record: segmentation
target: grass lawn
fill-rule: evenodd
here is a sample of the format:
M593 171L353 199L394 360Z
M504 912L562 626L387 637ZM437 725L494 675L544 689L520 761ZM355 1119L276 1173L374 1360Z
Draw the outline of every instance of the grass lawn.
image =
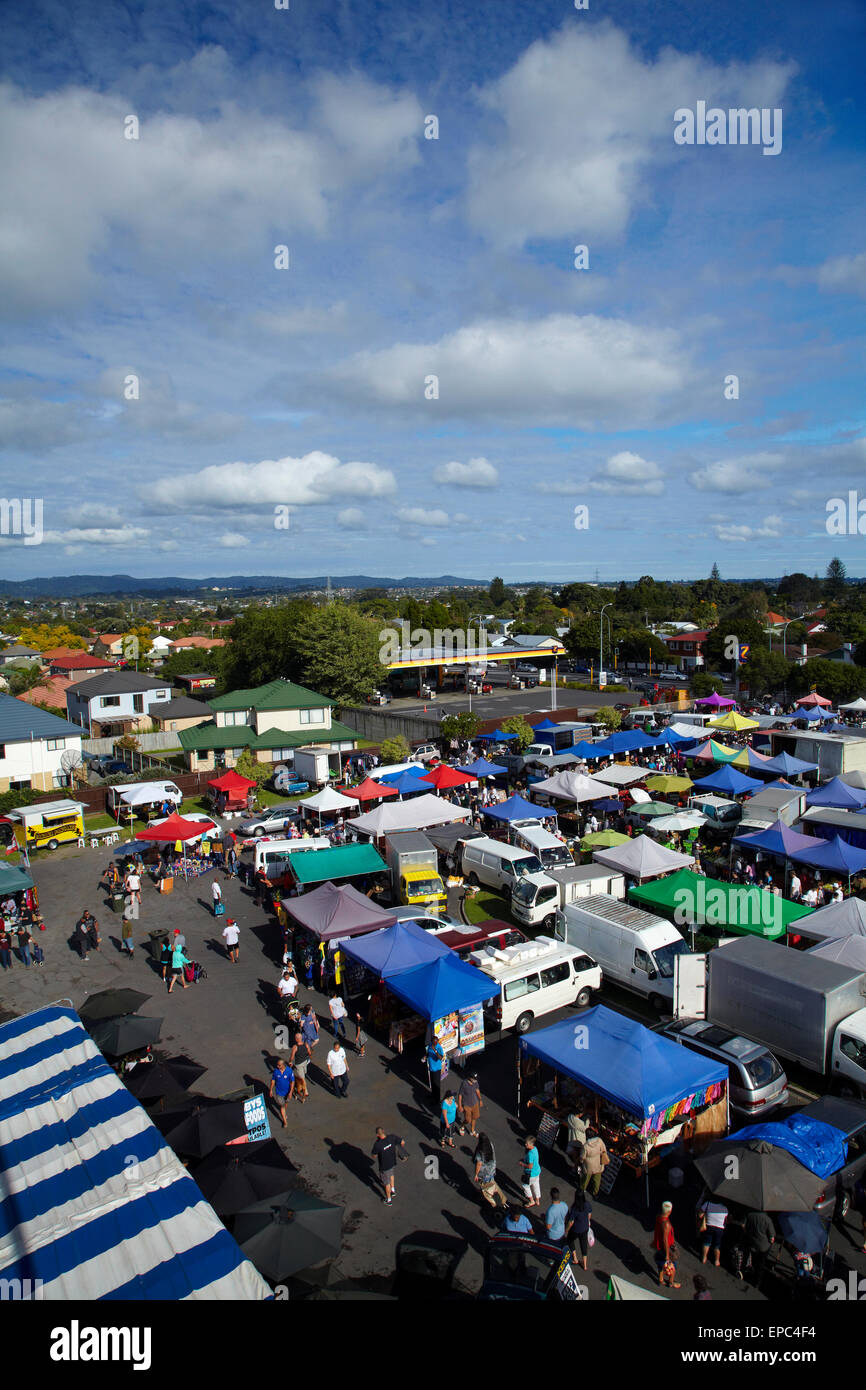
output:
M476 923L493 918L513 923L514 919L511 914L509 901L500 895L482 887L477 894L472 897L467 896L464 900L464 910L467 920L472 923Z

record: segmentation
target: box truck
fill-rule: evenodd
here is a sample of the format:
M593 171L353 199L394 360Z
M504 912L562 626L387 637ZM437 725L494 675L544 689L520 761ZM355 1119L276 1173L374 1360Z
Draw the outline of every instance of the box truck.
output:
M813 1073L827 1078L836 1093L866 1097L866 977L854 968L749 936L716 948L708 955L707 1015L710 1020L763 1044L778 1056L798 1062Z
M305 781L312 785L322 786L329 784L330 776L329 751L324 749L309 746L297 748L294 752L294 772L297 779Z
M557 913L556 936L584 951L600 965L605 978L646 997L657 1011L670 1009L673 1001L674 961L677 956L690 954L689 947L673 924L608 895L599 895L563 906Z
M528 875L518 881L512 889L511 909L514 919L526 926L543 925L547 932L554 932L557 910L569 903L598 894L605 894L620 900L625 898L625 879L623 875L597 864L573 865L547 872Z
M397 904L407 906L423 905L434 908L444 908L447 901L446 889L438 871L438 858L436 849L421 831L391 833L385 837L385 858L391 872L393 896Z

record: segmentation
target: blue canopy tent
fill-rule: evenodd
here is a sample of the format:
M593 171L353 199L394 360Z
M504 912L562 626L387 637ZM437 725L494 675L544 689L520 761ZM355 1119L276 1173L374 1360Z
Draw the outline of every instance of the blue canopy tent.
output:
M136 840L132 840L116 845L112 850L112 857L118 857L140 855L149 850L154 848L154 843Z
M491 762L480 756L471 763L457 766L457 770L475 778L491 777L506 774L508 769L500 765ZM428 790L430 785L425 784Z
M379 779L399 792L401 798L415 794L430 793L430 782L422 780L421 775L408 770L400 773L390 774Z
M858 810L866 806L866 789L851 786L836 776L819 788L807 794L806 801L807 807L818 806Z
M545 732L556 729L560 729L562 726L546 717L546 718L539 723L532 726L535 732Z
M622 810L622 804L618 798L610 797L593 802L592 811L606 813Z
M496 729L491 733L474 735L474 742L482 741L497 742L511 741L518 738L517 733L510 733L500 729Z
M573 754L577 759L588 760L598 759L609 756L611 751L606 740L602 740L596 743L592 743L582 740L568 748L560 751L564 753Z
M451 955L450 949L441 943L436 936L412 922L397 922L393 926L342 943L341 949L383 979L394 973L427 964L440 957Z
M786 751L783 751L764 764L764 770L785 777L799 775L808 772L817 771L817 765L795 757Z
M679 747L683 745L690 745L699 741L679 733L667 726L655 740L656 746L665 745L672 747Z
M635 751L639 749L656 746L656 738L636 729L627 731L617 731L608 736L605 741L611 754Z
M483 808L481 814L485 817L508 822L519 819L533 818L537 820L548 818L553 814L550 809L528 801L518 794L514 794L502 803Z
M728 1068L682 1048L662 1035L600 1004L576 1016L520 1038L520 1056L533 1055L562 1075L568 1076L592 1093L604 1097L632 1117L655 1125L668 1109L719 1084L727 1093Z
M789 1153L800 1163L820 1178L827 1178L845 1165L847 1153L847 1139L844 1132L822 1121L796 1114L779 1121L771 1121L750 1125L729 1136L731 1144L762 1140Z
M483 1003L497 995L500 987L480 970L463 962L446 947L446 955L426 964L388 974L385 979L388 989L399 997L418 1015L431 1022L464 1008Z
M828 842L795 831L781 820L777 820L774 824L764 830L754 833L733 835L732 843L740 844L747 848L768 853L787 860L798 850L813 852L818 846Z
M814 840L814 846L791 853L789 857L794 861L804 863L810 866L847 875L849 879L851 875L863 872L866 868L866 850L854 846L837 835L830 840Z
M797 706L792 714L791 718L795 720L803 719L809 722L823 722L835 720L836 715L818 706L805 707L801 706Z
M766 784L759 779L750 777L728 764L713 773L694 782L694 790L723 793L736 796L761 788Z

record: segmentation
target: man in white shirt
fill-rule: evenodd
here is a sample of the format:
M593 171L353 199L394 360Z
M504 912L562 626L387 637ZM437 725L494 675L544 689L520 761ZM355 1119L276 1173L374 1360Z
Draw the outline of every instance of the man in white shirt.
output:
M214 880L212 884L212 895L214 916L219 916L218 909L222 901L222 892L218 881Z
M345 1019L347 1015L346 1005L336 989L331 994L329 1001L329 1009L333 1024L334 1036L338 1039L346 1036L346 1030Z
M349 1081L347 1057L338 1037L336 1038L332 1049L327 1056L326 1062L328 1070L334 1085L335 1094L342 1099L347 1093Z
M281 999L290 999L294 997L298 989L298 982L296 976L287 968L278 982L277 987L279 995Z
M714 1263L717 1269L720 1265L720 1255L723 1234L728 1217L728 1210L724 1204L711 1200L706 1200L699 1209L704 1220L704 1230L702 1236L702 1263L707 1263L711 1248L714 1255Z
M223 928L222 935L226 943L227 954L234 963L238 963L239 951L239 930L235 919L227 919L225 928Z
M136 871L131 870L126 877L124 885L127 894L134 898L135 902L140 902L140 877Z
M794 901L798 900L802 891L802 883L795 870L790 879L789 889L790 899Z

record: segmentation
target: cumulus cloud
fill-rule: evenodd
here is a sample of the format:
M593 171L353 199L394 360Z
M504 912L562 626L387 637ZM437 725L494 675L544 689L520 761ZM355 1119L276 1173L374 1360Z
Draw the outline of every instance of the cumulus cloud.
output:
M781 537L783 533L783 519L777 515L771 515L764 518L762 524L757 527L741 524L719 523L714 525L712 529L717 539L726 542L744 542L757 539L776 538Z
M182 507L185 511L194 503L196 507L211 509L282 505L301 506L321 504L343 497L384 497L396 492L396 480L390 470L368 462L341 462L333 456L315 450L300 458L288 457L254 463L237 462L211 466L192 474L179 474L157 480L142 488L141 497L151 499L159 506Z
M495 123L491 136L473 146L469 154L468 212L471 223L496 244L510 249L523 246L529 239L573 236L582 242L622 234L634 209L645 197L644 178L651 167L680 153L673 140L674 111L702 97L708 105L777 107L796 67L768 62L722 67L666 47L655 60L644 58L623 32L607 22L590 27L580 21L532 44L508 72L481 88L480 100Z
M119 527L73 527L63 531L53 530L45 531L44 542L49 544L105 546L109 547L134 546L146 540L150 535L150 529L138 526L127 525Z
M338 521L340 525L348 527L354 527L361 526L364 521L364 514L359 508L345 508L338 512Z
M688 480L697 490L724 493L737 493L761 490L772 485L772 475L784 462L783 455L775 453L763 452L714 462L706 465L688 475Z
M453 461L437 466L433 473L433 478L436 483L471 489L483 489L495 487L499 480L498 469L484 457L475 457L464 463Z
M226 549L236 549L248 546L250 543L249 538L238 532L226 532L218 538L217 544Z
M441 509L429 509L422 507L402 507L397 512L398 519L409 524L414 524L426 527L447 527L452 521L447 512Z
M621 493L632 495L660 495L664 489L663 473L657 464L629 451L624 451L610 457L602 469L591 477L587 484L588 489L600 492Z
M866 296L866 252L852 256L842 256L828 260L818 269L817 280L819 288L830 291L845 292Z
M644 423L656 417L684 383L687 364L676 333L667 328L650 329L621 319L555 314L537 320L489 319L472 323L428 345L401 343L383 350L362 352L328 372L330 387L361 408L380 405L450 416L531 419L534 423L569 424L583 428ZM424 398L425 377L432 374L439 378L439 398L435 401Z

